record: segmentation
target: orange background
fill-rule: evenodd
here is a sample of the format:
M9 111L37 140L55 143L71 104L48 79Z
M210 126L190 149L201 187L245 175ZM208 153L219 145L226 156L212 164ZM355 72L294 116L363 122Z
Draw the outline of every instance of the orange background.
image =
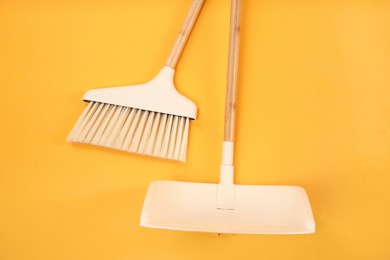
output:
M183 164L89 146L66 144L65 138L85 107L80 98L87 89L145 82L153 77L164 63L191 2L175 0L124 1L120 0L22 1L2 0L0 4L0 101L2 105L0 135L0 259L304 259L390 259L390 1L369 1L336 0L332 1L243 0L237 117L236 182L243 184L283 184L304 186L309 196L317 225L317 232L312 235L282 236L252 235L223 235L166 231L139 227L139 219L145 193L152 180L174 180L204 182L218 182L221 154L230 2L225 0L207 0L177 69L176 82L179 91L196 102L199 110L198 120L191 122L188 161Z

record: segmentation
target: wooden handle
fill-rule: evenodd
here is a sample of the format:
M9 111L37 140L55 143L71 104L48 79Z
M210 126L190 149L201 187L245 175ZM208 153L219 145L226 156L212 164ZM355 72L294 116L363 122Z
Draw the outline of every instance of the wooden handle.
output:
M225 114L225 118L224 141L234 142L234 138L236 101L237 78L238 70L239 39L240 27L240 20L241 0L232 0L231 8L230 29L229 41L228 62L227 85L226 93Z
M170 67L174 69L180 57L186 43L194 25L200 11L203 5L204 1L205 0L194 0L189 11L180 31L173 48L165 64L165 65Z

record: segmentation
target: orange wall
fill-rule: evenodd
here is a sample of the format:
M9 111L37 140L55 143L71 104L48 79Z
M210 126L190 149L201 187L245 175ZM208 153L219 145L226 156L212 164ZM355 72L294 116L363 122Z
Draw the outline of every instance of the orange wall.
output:
M187 0L143 1L75 1L12 1L2 0L0 4L0 101L2 105L0 112L0 260L25 259L230 259L390 259L390 1L369 1L337 0L323 1L243 0L241 49L237 114L236 181L242 184L287 184L304 186L309 196L317 224L317 232L312 235L286 236L201 234L147 229L138 226L143 199L150 181L160 179L205 182L217 182L221 155L229 12L229 0L211 0L207 1L177 69L176 84L181 92L195 101L199 109L199 119L191 123L188 163L182 164L93 147L66 143L66 136L85 107L80 98L87 89L144 82L152 77L164 63L191 1Z

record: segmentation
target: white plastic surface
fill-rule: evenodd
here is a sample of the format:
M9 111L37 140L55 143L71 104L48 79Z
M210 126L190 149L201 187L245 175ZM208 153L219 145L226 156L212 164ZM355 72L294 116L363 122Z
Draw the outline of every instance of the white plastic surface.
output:
M247 185L235 185L235 195L234 210L222 210L217 208L217 184L167 181L155 181L149 187L144 204L141 217L141 226L165 229L187 231L245 234L297 234L314 233L315 225L309 201L304 188L293 186L269 186Z
M83 101L93 101L140 109L150 111L187 117L191 119L196 119L197 112L197 108L194 102L193 102L179 93L176 89L173 81L175 70L167 66L164 66L157 76L147 83L142 84L118 87L105 88L89 90L83 97Z
M236 189L236 185L232 184L218 184L217 187L217 203L216 205L217 209L230 210L234 210L235 208Z
M222 153L222 164L220 168L220 184L234 184L234 171L233 160L234 146L234 142L225 141L223 142Z
M223 142L222 153L222 164L225 165L233 165L233 161L234 147L234 142L225 141Z
M230 165L221 165L220 170L220 184L234 184L234 166Z

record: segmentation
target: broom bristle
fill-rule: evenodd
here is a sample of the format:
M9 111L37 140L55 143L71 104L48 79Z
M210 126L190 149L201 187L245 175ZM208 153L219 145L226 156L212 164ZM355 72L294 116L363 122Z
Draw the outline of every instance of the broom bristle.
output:
M189 125L189 118L181 116L171 115L115 105L91 101L84 111L68 136L67 141L72 142L90 144L131 152L180 161L186 161L187 144Z

